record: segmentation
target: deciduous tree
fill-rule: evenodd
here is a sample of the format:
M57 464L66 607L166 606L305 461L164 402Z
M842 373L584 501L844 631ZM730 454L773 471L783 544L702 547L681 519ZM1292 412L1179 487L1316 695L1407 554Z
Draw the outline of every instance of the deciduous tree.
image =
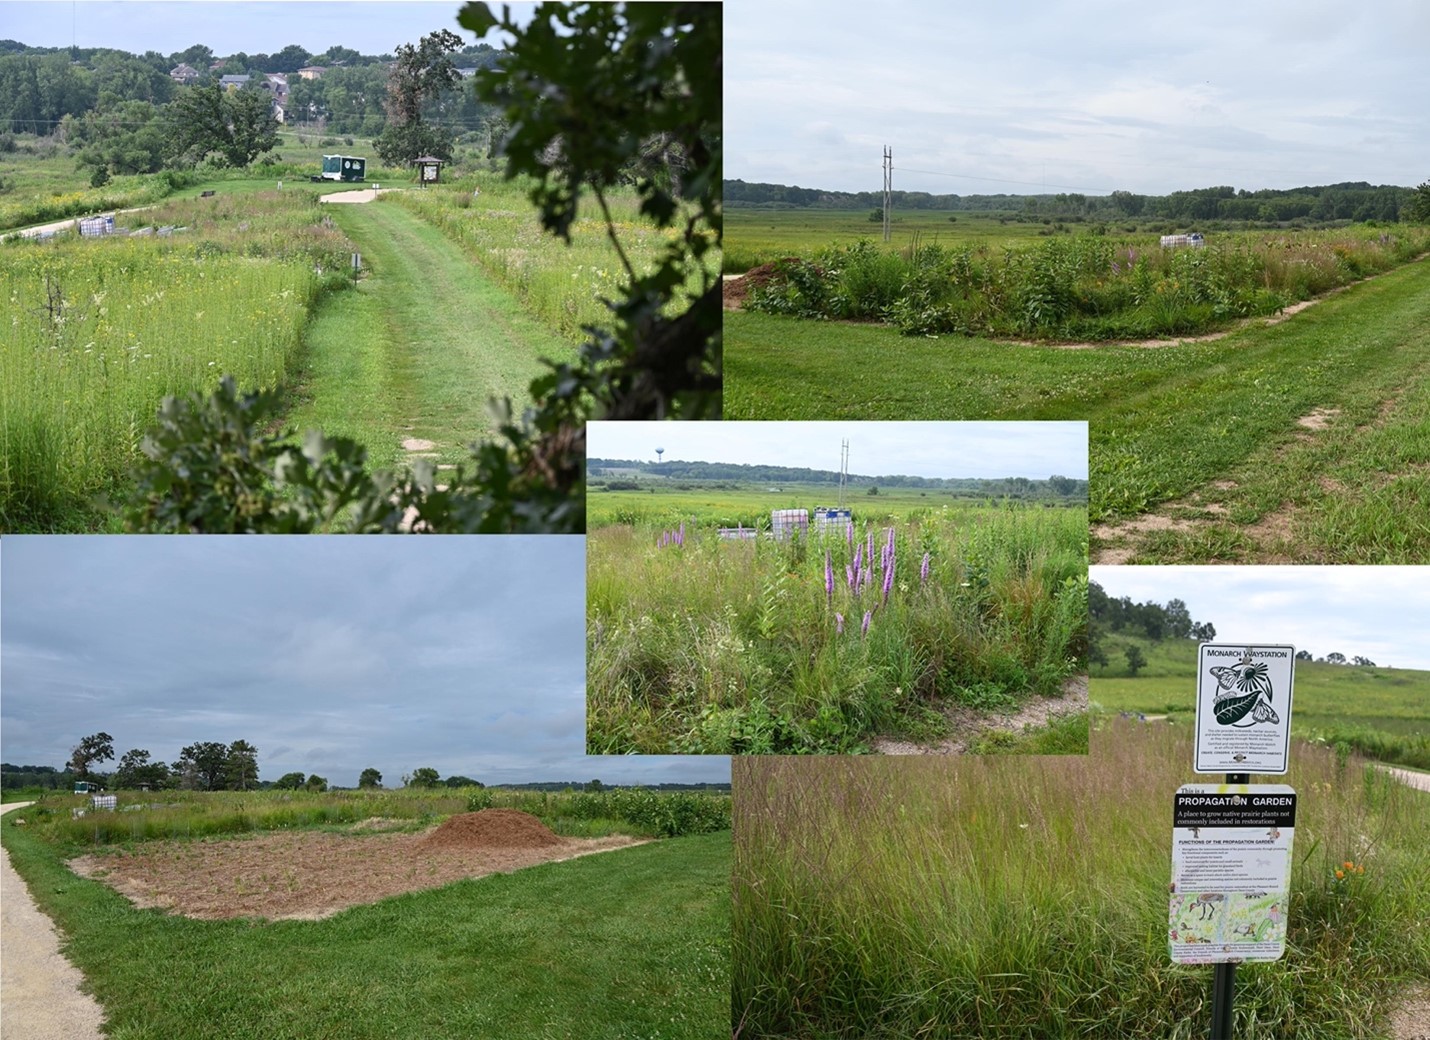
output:
M92 764L114 759L113 738L104 731L85 737L73 750L67 766L81 780L94 779L90 769Z
M385 162L396 167L408 165L419 156L428 155L450 160L454 136L450 130L424 122L422 112L425 104L452 90L462 79L449 55L463 46L463 41L456 34L444 29L423 36L417 45L403 44L397 48L395 67L391 70L388 82L386 110L388 119L386 128L374 142L374 147Z
M376 768L366 768L361 772L358 785L360 789L377 788L381 787L382 775Z

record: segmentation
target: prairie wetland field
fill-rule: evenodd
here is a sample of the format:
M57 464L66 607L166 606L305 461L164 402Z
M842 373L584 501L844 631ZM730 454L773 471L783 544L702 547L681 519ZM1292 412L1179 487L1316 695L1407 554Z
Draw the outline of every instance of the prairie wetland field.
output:
M779 499L758 487L591 493L587 558L587 750L593 754L632 753L788 754L888 751L911 743L916 749L1060 754L1086 752L1087 715L1075 696L1064 697L1084 670L1087 601L1086 522L1083 505L946 498L901 489L898 495L861 496L846 524L781 540L770 535L770 509L833 503L833 488L783 486ZM1022 726L1018 714L1040 706L1039 725Z
M742 279L727 279L725 408L727 418L1084 419L1090 422L1092 555L1098 563L1414 563L1430 556L1430 526L1415 505L1429 493L1422 464L1429 458L1430 228L1401 222L1207 231L1202 248L1161 248L1158 234L1108 225L1027 239L1028 226L961 215L934 239L932 226L898 230L891 244L849 239L831 215L760 213L733 220L727 256L742 257L741 220L754 243L752 260L780 253L782 258Z
M0 530L38 532L122 530L116 506L132 492L134 468L165 396L211 393L228 374L241 392L273 390L282 395L281 425L300 433L313 428L362 443L372 466L400 472L423 459L438 469L469 460L471 443L497 434L500 420L488 401L507 399L518 416L531 401L529 385L553 363L572 361L585 324L607 323L625 271L603 223L583 215L572 227L570 246L543 231L525 179L506 180L473 164L448 170L449 182L418 190L411 172L369 168L368 184L312 184L295 172L318 168L316 160L277 164L263 174L201 181L184 172L79 192L81 200L53 202L64 215L129 204L149 204L143 210L115 215L116 234L86 239L67 229L44 240L11 236L0 247L0 287L8 316L0 353ZM607 198L626 255L638 272L650 269L670 240L640 215L634 190L619 189ZM383 184L374 202L355 205L319 204L322 194L369 187ZM49 216L29 203L6 221Z
M65 954L82 972L104 1012L108 1034L136 1038L216 1038L593 1036L712 1040L728 1028L730 801L728 793L614 788L597 792L465 788L433 790L302 792L119 792L119 811L72 816L88 799L52 794L0 816L5 849L39 906L65 934Z
M1191 774L1191 727L1099 717L1087 756L933 760L746 758L734 759L735 823L732 1021L740 1038L959 1037L1190 1040L1207 1034L1213 969L1170 962L1168 926L1172 796ZM1390 1022L1430 972L1430 866L1422 852L1430 838L1430 794L1407 786L1356 755L1294 740L1287 782L1299 792L1285 955L1279 961L1242 964L1236 972L1234 1036L1248 1040L1332 1040L1391 1037Z

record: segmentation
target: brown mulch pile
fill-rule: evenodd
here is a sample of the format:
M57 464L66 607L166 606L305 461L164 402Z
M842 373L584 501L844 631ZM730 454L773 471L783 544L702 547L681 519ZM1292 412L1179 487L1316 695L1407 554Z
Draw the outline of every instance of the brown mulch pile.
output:
M67 864L78 875L102 880L141 907L156 907L195 918L263 917L273 919L319 919L350 907L453 882L640 844L642 840L621 836L593 839L559 838L533 817L510 810L487 810L452 818L435 830L422 834L337 834L311 831L271 833L244 838L141 843L133 852L114 851L80 857Z
M423 840L423 848L461 849L484 848L512 848L535 849L561 845L564 841L536 817L514 809L490 808L478 812L455 815L449 818Z
M724 309L741 309L751 290L784 279L775 271L776 263L783 262L797 262L798 258L790 257L782 261L767 263L750 269L742 275L724 277L722 281L722 297Z

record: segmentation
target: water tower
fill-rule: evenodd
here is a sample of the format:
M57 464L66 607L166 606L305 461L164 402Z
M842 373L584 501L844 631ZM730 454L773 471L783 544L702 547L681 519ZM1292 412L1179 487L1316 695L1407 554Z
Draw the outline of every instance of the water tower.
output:
M662 460L662 458L664 449L660 447L655 449L658 457L658 465Z

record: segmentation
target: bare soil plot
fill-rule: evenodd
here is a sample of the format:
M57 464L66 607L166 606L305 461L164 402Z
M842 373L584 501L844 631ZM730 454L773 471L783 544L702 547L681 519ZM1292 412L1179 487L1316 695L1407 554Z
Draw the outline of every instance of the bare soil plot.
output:
M248 838L187 842L151 842L132 851L87 855L68 863L78 875L104 881L140 907L158 908L196 918L213 919L253 916L275 919L321 919L353 906L453 882L645 843L641 839L619 836L596 839L560 838L533 816L509 808L456 815L424 834L269 833Z

